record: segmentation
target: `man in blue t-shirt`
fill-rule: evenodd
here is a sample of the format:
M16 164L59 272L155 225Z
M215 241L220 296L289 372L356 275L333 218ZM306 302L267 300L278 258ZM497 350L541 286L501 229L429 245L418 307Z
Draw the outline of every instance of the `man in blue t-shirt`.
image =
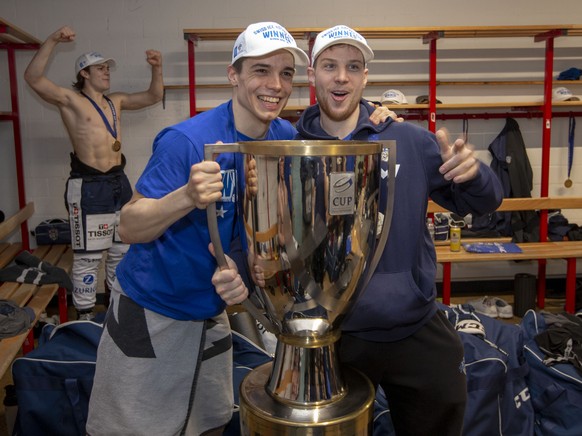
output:
M395 181L394 211L387 243L379 263L366 289L343 321L339 352L341 361L360 370L370 378L375 387L380 385L386 393L396 434L427 435L461 435L466 395L466 385L463 364L463 347L453 327L438 309L435 300L436 253L426 225L427 201L429 197L442 206L462 216L468 213L484 214L495 210L502 200L502 188L497 178L488 166L480 164L469 147L460 138L450 145L446 131L439 131L436 136L427 130L406 122L396 124L392 119L375 126L368 121L370 108L362 96L368 77L367 64L375 55L361 34L345 26L336 26L319 33L314 44L308 75L310 83L315 86L318 104L307 109L297 123L298 139L320 140L347 139L369 141L396 140L397 150Z
M220 271L212 254L205 209L209 203L216 202L219 232L226 246L237 236L234 223L236 178L234 168L234 153L220 154L216 162L204 161L204 143L292 139L297 132L289 122L278 118L290 95L296 64L307 65L308 58L285 28L273 22L251 24L237 39L227 74L233 89L231 100L214 109L162 130L155 139L151 158L136 185L135 194L122 211L119 231L123 241L133 244L118 268L106 324L100 345L87 425L87 434L221 434L222 427L230 421L233 407L231 336L225 306L240 303L248 297L248 290L237 271L236 265L228 258L229 268Z

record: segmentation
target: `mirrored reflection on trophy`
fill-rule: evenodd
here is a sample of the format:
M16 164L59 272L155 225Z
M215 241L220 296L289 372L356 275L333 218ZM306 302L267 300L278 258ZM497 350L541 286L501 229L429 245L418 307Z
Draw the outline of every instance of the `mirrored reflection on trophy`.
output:
M374 388L364 375L339 363L335 345L340 336L340 323L353 302L364 289L377 264L387 239L393 210L396 145L394 141L364 142L350 141L259 141L206 146L207 160L215 153L237 150L240 154L238 205L239 209L239 232L250 270L256 265L260 266L265 278L265 287L256 286L244 306L260 322L278 338L274 361L252 370L242 382L240 390L241 432L245 435L325 435L370 434L372 426ZM213 243L217 237L215 207L208 209L209 227ZM221 249L216 252L220 263Z

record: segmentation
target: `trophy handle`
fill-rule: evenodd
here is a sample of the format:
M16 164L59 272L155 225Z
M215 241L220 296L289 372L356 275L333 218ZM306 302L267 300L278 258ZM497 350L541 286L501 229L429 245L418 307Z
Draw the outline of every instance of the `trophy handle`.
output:
M213 202L206 207L207 217L210 239L213 244L215 253L215 257L218 265L221 270L227 269L228 265L220 237L216 212L216 204ZM228 143L224 144L205 144L204 153L205 160L214 160L214 155L219 154L224 152L235 153L240 151L240 144L236 143ZM247 298L241 303L245 309L269 331L275 335L279 332L273 325L255 305Z
M214 247L216 261L221 270L229 268L227 262L219 235L217 218L216 213L216 204L213 202L207 206L207 219L210 237ZM240 152L240 145L237 143L228 143L226 144L205 144L204 155L205 160L210 161L214 161L214 155L226 152Z
M384 213L384 217L381 234L377 243L377 247L371 261L371 264L361 288L363 293L372 276L373 275L382 255L387 242L393 214L393 210L395 190L396 168L396 141L392 140L381 140L379 141L373 141L382 145L382 155L387 149L388 153L388 178L386 202ZM380 195L382 190L382 186L380 186L380 191L378 195Z

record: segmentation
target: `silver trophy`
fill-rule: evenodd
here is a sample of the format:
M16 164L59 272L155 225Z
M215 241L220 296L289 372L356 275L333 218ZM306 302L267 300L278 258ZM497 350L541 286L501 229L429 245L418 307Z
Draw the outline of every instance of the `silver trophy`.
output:
M258 264L264 273L265 287L255 286L244 306L265 328L276 335L278 340L274 361L256 368L245 377L240 388L241 431L243 435L361 435L371 433L375 389L364 375L352 368L340 366L335 345L340 336L340 324L351 306L368 282L377 265L387 240L393 208L396 150L395 141L362 142L361 141L264 141L206 145L205 158L210 161L216 153L237 152L239 232L249 272ZM207 209L209 230L219 266L224 267L226 263L218 232L215 204Z

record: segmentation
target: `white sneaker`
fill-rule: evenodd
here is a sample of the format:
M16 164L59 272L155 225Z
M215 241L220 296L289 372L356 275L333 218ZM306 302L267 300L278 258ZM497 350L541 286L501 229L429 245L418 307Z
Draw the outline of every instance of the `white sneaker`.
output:
M489 297L493 302L497 310L498 315L500 318L507 319L513 318L513 311L512 306L502 299L497 297Z
M467 302L474 308L476 312L486 315L493 318L498 318L498 310L492 298L486 296L479 299Z

